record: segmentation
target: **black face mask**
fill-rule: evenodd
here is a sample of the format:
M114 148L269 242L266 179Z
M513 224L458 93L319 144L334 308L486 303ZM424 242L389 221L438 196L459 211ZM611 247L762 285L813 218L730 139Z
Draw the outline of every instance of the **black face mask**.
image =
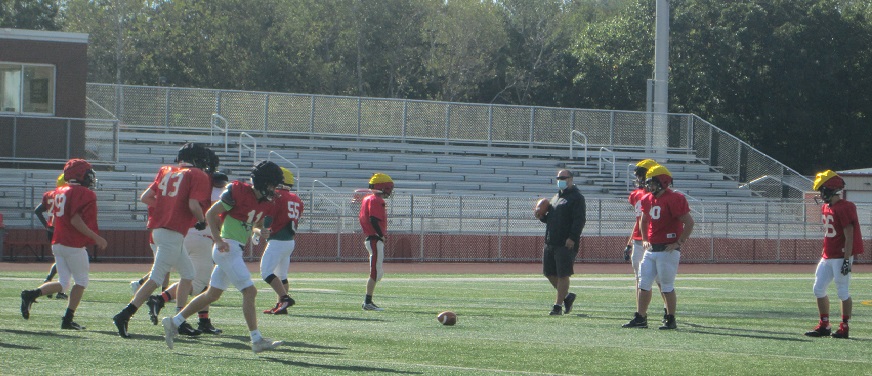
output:
M825 187L821 187L819 190L819 196L814 197L817 204L821 204L816 200L820 199L825 203L830 204L833 197L839 192L833 189Z
M265 188L256 188L262 197L258 200L262 202L267 201L271 201L274 199L275 195L275 189L270 189L267 187L263 187Z
M661 190L662 190L662 186L660 182L660 181L655 178L651 178L646 180L645 185L645 189L649 192L655 194Z

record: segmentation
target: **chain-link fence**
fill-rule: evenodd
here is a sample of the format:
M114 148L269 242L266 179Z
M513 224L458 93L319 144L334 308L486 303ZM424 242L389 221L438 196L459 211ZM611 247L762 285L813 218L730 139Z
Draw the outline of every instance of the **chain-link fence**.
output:
M529 199L397 193L388 199L388 230L386 260L398 262L536 262L540 260L545 225L532 217L533 197ZM812 202L732 203L727 202L691 202L695 226L692 236L682 249L682 262L713 263L810 263L819 259L824 231L820 223L820 206ZM294 261L361 261L367 258L358 218L360 204L349 193L300 192L305 208L299 228ZM586 199L586 219L578 259L582 262L622 262L622 252L634 224L633 210L624 199ZM149 182L143 182L129 189L97 186L100 230L144 231L146 214L144 205L138 203L137 195ZM5 195L25 204L14 210L4 210L9 229L42 228L31 212L48 186L2 186ZM857 204L866 250L872 246L872 205ZM262 248L252 247L248 256L254 261L261 255ZM871 251L857 257L857 262L869 263ZM119 251L117 257L126 258L130 256Z
M532 217L533 202L514 198L471 197L419 194L415 195L395 195L388 200L388 235L386 259L394 261L450 261L527 262L539 260L543 244L544 224ZM682 251L682 259L687 262L798 263L812 262L820 258L823 230L820 221L820 207L813 202L741 203L692 203L695 226L692 237ZM359 203L352 201L348 195L307 192L302 194L306 208L300 228L295 259L303 261L353 261L366 259L358 217ZM626 201L618 199L587 199L587 222L584 228L579 260L583 262L618 262L634 223L634 215ZM858 209L864 235L872 234L872 205L860 205ZM869 256L864 254L856 261L868 262Z

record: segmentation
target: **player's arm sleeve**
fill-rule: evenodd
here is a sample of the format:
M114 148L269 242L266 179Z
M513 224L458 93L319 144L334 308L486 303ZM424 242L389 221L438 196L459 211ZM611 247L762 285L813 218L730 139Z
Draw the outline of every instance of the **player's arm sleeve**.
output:
M381 220L378 218L374 216L370 216L369 219L372 226L375 231L379 237L384 237L384 233L380 226L380 224Z
M34 209L34 213L37 217L44 227L48 228L49 227L46 219L45 218L43 213L47 210L46 209L42 202Z
M231 208L236 204L234 199L232 195L232 191L231 187L227 187L222 193L220 197L220 201L223 206L224 206L225 210L229 210Z
M585 200L583 196L579 195L579 199L573 204L572 219L572 224L570 231L569 238L573 240L577 243L580 238L584 226L586 222L586 205Z

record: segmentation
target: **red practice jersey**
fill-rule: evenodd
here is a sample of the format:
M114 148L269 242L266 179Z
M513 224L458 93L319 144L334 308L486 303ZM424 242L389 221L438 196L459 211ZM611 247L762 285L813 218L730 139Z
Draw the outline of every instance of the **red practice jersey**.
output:
M684 225L678 218L690 212L689 206L686 198L681 194L667 188L660 197L650 194L644 196L641 201L642 210L648 218L648 242L654 244L668 244L677 242L683 231Z
M384 233L381 235L387 235L387 223L386 204L384 199L374 194L370 194L362 200L359 216L359 221L364 234L367 236L376 236L378 235L371 223L370 216L379 219L379 225Z
M282 189L276 191L277 195L274 201L275 209L273 216L273 221L270 229L272 233L276 233L292 222L294 231L298 228L299 220L303 212L303 203L297 195L289 191Z
M223 219L228 216L241 222L245 228L245 231L250 232L254 225L262 220L264 216L274 213L274 203L271 201L259 201L255 196L253 186L247 183L237 181L233 181L226 189L221 198L222 202L232 207L227 211L219 215Z
M639 219L642 214L641 199L649 193L642 188L638 188L630 193L629 198L629 203L634 209L636 221L632 232L632 240L642 240L642 236L639 227Z
M42 197L41 205L45 210L45 216L48 228L53 226L54 218L53 211L54 201L53 197L55 193L55 189L44 193Z
M73 217L78 214L90 230L98 233L96 194L89 189L77 184L70 184L56 189L53 195L54 203L52 207L52 215L54 219L54 232L52 244L59 244L74 248L81 248L95 243L92 239L78 231L71 223Z
M853 226L854 230L853 236L852 255L856 256L864 252L862 239L856 207L854 203L844 200L840 200L833 205L827 204L822 205L822 220L825 230L823 245L822 258L826 259L833 258L845 258L844 249L846 241L844 229L846 227Z
M153 205L153 209L149 214L147 229L164 228L184 234L196 223L196 218L191 212L188 205L189 198L200 202L201 206L208 206L211 196L211 182L207 174L201 170L195 168L170 166L164 166L159 171L154 181L149 187L156 195L156 199Z

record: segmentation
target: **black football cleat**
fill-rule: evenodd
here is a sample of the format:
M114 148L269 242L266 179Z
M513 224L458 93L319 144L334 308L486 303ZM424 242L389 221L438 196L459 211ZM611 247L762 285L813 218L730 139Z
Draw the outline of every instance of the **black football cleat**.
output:
M565 296L564 301L565 310L564 312L565 314L569 314L572 310L573 304L576 298L576 294L574 293L569 293Z
M202 332L201 330L195 329L189 324L185 322L178 327L178 333L182 335L191 336L198 336L203 333Z
M30 312L32 305L40 295L39 290L23 290L21 293L21 314L24 319L29 319Z
M119 335L123 338L131 338L128 332L128 327L129 317L121 313L119 313L113 317L113 321L117 329Z
M648 328L647 317L642 317L638 312L634 313L634 318L627 323L622 325L623 328Z
M661 326L657 329L664 330L668 330L677 329L677 326L676 321L674 315L667 315L666 320L666 322Z
M805 332L805 336L814 337L823 337L830 336L832 332L831 326L823 322L819 322L819 323L813 330Z
M149 309L149 317L154 326L158 324L158 316L165 303L163 299L160 295L153 295L148 298L146 303Z
M211 323L211 320L208 318L201 318L198 323L198 327L197 329L203 333L217 335L223 333L223 330L215 328Z
M849 328L847 324L848 323L841 322L839 328L836 332L833 332L831 336L834 338L847 339L849 338Z
M86 329L85 327L80 325L76 323L71 320L67 321L68 320L62 320L62 322L61 329L72 330L82 330Z
M563 307L559 305L554 305L552 309L549 313L549 315L554 316L558 316L563 315Z

